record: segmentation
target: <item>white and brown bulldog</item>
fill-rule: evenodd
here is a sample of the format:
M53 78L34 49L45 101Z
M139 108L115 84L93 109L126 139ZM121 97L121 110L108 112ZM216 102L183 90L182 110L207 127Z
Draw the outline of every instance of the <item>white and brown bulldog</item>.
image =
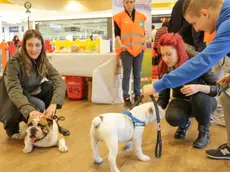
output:
M127 115L120 113L109 113L105 114L101 114L93 119L90 131L91 141L91 145L93 152L93 156L95 163L99 164L103 162L103 159L99 156L98 151L98 141L104 141L108 148L109 152L108 160L110 164L110 168L112 172L119 172L119 171L116 165L116 159L118 152L118 142L128 142L128 149L131 150L134 146L136 150L136 154L138 158L142 161L149 161L150 157L144 154L141 147L142 143L142 135L144 130L144 126L134 126L133 121ZM150 103L145 103L133 108L130 112L134 117L146 125L153 123L156 119L156 112L152 102L148 102ZM164 118L164 111L159 107L160 118Z
M24 137L24 142L25 146L23 150L24 153L28 153L32 152L34 146L41 147L47 147L58 146L60 152L66 152L68 151L68 147L66 145L65 139L63 135L58 131L58 126L55 120L50 119L45 117L34 117L32 118L30 117L27 124L24 129L20 133L16 134L13 135L12 138L17 139L23 139Z

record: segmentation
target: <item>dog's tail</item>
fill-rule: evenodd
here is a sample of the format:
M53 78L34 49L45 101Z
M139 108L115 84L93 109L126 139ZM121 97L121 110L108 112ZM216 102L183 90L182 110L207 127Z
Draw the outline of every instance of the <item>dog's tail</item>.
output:
M95 117L92 122L92 125L96 128L100 125L103 120L103 116L97 116L99 117Z

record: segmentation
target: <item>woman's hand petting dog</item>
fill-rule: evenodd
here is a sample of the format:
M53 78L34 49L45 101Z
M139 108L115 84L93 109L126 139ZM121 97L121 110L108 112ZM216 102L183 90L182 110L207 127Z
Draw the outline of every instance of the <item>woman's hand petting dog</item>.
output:
M31 113L29 114L31 118L42 118L44 116L43 113L42 113L38 111L31 111L33 112L29 112Z
M57 106L56 104L50 104L50 105L46 111L45 114L47 117L52 119L55 114Z
M30 112L30 117L33 118L48 118L52 119L55 114L56 110L56 104L51 104L48 108L47 110L46 110L42 113L38 111L34 111Z

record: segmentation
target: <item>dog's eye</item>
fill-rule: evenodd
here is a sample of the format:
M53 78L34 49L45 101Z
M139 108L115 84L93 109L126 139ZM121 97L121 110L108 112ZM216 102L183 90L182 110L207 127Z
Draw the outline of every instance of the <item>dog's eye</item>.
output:
M26 125L29 127L33 126L32 122L31 122Z
M42 124L38 124L38 125L40 128L44 128L44 127Z

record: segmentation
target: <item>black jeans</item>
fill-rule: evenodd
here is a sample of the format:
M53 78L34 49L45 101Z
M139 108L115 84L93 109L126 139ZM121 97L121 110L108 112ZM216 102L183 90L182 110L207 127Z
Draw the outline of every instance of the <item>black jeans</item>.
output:
M208 125L210 122L210 115L215 111L217 104L215 97L212 97L204 93L196 93L190 97L190 100L176 99L174 99L170 102L166 111L166 121L172 126L180 126L182 127L186 125L190 117L195 117L199 125Z

